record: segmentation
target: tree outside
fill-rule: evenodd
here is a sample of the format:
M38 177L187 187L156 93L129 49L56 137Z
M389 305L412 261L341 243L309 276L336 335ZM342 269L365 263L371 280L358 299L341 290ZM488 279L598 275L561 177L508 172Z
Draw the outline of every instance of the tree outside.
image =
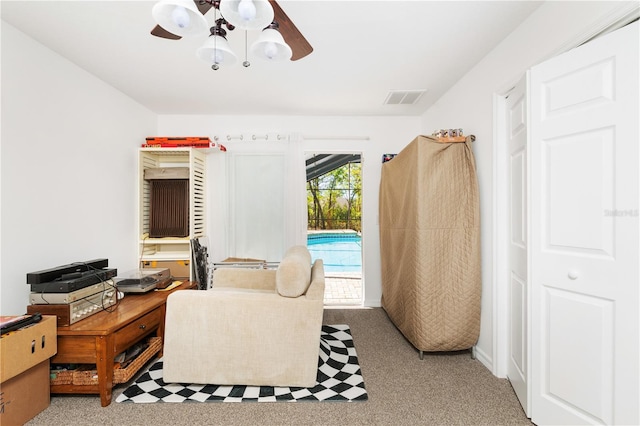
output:
M308 230L317 230L348 229L361 232L362 195L361 163L348 163L319 177L308 180L307 186Z

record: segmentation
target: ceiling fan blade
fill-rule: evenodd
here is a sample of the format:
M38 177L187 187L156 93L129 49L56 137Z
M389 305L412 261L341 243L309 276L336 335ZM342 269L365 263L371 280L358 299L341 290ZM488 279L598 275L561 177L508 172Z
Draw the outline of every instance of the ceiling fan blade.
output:
M204 15L208 12L213 5L212 2L207 2L196 0L194 0L194 2L201 13Z
M314 49L293 23L275 0L269 0L270 3L274 11L274 19L279 25L279 30L285 41L292 50L293 53L291 58L292 62L298 60L310 54Z
M151 32L152 35L163 38L174 40L178 40L182 38L182 37L169 32L157 24L156 27L153 28Z

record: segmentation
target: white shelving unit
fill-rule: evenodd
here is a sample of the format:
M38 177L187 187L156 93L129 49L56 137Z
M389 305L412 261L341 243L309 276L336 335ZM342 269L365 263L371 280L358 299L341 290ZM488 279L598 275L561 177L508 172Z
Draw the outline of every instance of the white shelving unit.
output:
M151 261L150 268L157 262L186 262L191 266L191 252L190 239L204 237L206 233L206 172L207 154L221 151L214 149L188 148L139 148L139 202L138 241L141 265ZM144 179L146 168L189 167L189 189L188 236L180 237L149 238L150 231L151 185L149 181ZM193 279L193 272L190 266L189 279Z

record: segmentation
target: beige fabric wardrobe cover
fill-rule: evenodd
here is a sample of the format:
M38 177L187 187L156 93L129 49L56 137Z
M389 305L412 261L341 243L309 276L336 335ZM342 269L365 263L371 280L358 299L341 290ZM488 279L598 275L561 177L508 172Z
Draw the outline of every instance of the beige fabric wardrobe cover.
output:
M480 258L479 199L475 163L469 136L464 143L440 143L430 136L418 136L393 159L382 165L380 193L380 225L382 284L382 306L398 329L419 351L449 351L467 349L475 345L479 337L481 284Z

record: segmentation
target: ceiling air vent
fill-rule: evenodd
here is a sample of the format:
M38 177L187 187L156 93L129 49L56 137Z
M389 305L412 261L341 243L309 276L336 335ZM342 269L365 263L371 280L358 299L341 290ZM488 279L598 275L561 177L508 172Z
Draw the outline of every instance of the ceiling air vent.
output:
M391 90L387 96L384 102L385 105L412 105L417 103L426 90Z

